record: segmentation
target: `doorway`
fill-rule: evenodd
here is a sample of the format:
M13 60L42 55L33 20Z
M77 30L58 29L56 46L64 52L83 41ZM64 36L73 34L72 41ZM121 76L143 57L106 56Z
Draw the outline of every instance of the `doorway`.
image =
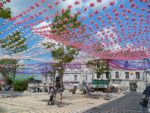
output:
M137 90L137 83L130 83L130 91L132 92L136 92Z

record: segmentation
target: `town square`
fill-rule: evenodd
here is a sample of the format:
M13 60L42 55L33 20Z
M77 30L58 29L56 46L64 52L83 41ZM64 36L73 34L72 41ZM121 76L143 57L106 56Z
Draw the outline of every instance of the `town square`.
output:
M150 113L150 0L0 0L0 113Z

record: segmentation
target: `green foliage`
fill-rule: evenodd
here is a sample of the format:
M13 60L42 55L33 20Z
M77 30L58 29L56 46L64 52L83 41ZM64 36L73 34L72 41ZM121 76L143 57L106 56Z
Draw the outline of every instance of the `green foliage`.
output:
M12 36L9 36L0 40L0 44L3 49L4 49L5 53L6 54L11 55L12 54L21 52L27 49L27 47L26 42L25 44L26 39L22 37L21 36L19 32L14 33Z
M61 79L63 82L63 76L65 70L65 66L68 62L69 63L74 60L74 56L79 54L77 50L70 46L64 47L65 46L59 47L57 47L59 46L53 43L47 42L45 43L43 43L43 47L44 45L47 49L51 49L54 48L54 50L52 52L52 56L56 61L57 59L58 63L52 65L53 69L54 67L54 72L51 73L55 74L57 69L58 71L58 72L62 77L61 77L62 79ZM52 33L54 33L61 36L61 33L65 31L70 31L71 33L72 29L77 28L82 25L81 24L80 20L79 22L78 20L78 16L77 14L71 15L70 9L69 11L68 9L63 12L65 13L59 14L58 12L58 14L54 19L52 23L51 32Z
M14 77L10 75L9 75L7 79L7 81L9 85L13 85L14 81Z
M95 72L100 74L101 75L107 72L108 72L109 69L108 64L108 60L102 59L100 60L92 60L87 62L87 66L88 66L94 69Z
M33 80L33 77L30 78L25 80L15 80L14 83L14 91L22 91L27 90L28 86L28 83Z
M105 59L101 60L102 61L98 62L96 72L100 73L100 75L107 72L108 69L107 64L107 60L103 60Z
M59 74L63 76L65 70L65 66L68 62L69 63L74 60L74 56L78 54L78 51L72 47L71 46L63 47L57 47L56 44L48 42L47 43L43 43L43 47L44 46L48 49L55 48L52 52L52 57L57 60L58 60L58 63L52 66L54 67L54 68L58 70ZM58 14L54 19L52 23L52 25L51 32L59 35L62 33L60 32L69 31L70 31L74 28L79 28L77 27L81 26L81 22L79 21L78 20L78 16L77 14L71 15L70 9L69 11L68 9L63 12L65 13L59 14L58 12Z
M33 77L29 77L28 80L28 82L33 81L35 79Z
M15 59L4 59L0 60L0 72L7 81L9 75L12 75L14 77L16 72L17 64L17 60Z
M76 28L81 25L81 22L78 21L78 15L77 14L73 15L72 16L71 18L71 13L69 9L66 9L68 10L64 10L66 11L60 15L58 12L58 16L55 17L53 22L52 25L51 32L54 33L59 34L64 31L71 30L72 28ZM69 25L73 24L72 25L72 26Z
M27 40L24 38L22 38L19 32L14 33L12 36L9 36L0 40L0 46L2 49L4 54L9 55L10 55L21 52L27 49L27 46L25 42ZM1 59L0 62L0 72L3 76L5 79L7 84L8 84L7 81L9 75L12 75L14 78L15 79L16 70L18 66L17 67L18 60L16 59Z
M3 19L11 18L11 13L10 8L5 8L4 6L7 2L3 0L0 0L0 3L2 3L2 7L0 7L0 18L5 18Z
M3 19L11 18L11 12L9 8L0 8L0 18L5 18Z
M61 49L61 47L52 51L52 57L57 60L59 60L59 62L63 62L65 64L70 62L75 58L73 57L79 53L73 48L68 46L66 48L62 47Z
M14 82L14 91L23 91L27 89L28 87L28 81L26 80L22 81L18 81L18 80Z
M54 69L59 69L58 72L62 75L63 75L65 67L66 64L69 63L74 60L74 56L77 55L78 55L78 51L72 47L69 46L65 47L59 47L53 50L52 52L52 56L56 61L57 59L58 63L52 66L56 68ZM49 49L53 47L53 49L55 45L56 47L55 43L53 46L51 43L47 42L44 46L46 46L47 49Z

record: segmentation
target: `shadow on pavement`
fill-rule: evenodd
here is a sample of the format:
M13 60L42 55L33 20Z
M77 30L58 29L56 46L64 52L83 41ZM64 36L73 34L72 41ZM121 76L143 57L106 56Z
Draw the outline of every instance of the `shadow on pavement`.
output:
M148 113L145 109L141 109L140 102L141 96L143 95L136 93L131 93L129 94L128 94L122 97L115 100L99 106L92 108L84 112L85 113Z

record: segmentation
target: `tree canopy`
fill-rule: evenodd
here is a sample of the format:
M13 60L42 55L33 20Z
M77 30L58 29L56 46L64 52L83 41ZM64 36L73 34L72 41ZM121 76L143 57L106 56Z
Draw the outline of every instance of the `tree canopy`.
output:
M3 19L11 18L11 12L10 8L6 8L5 5L7 2L10 2L10 0L4 1L5 0L0 0L0 18L5 18Z
M82 22L78 21L78 15L77 14L71 15L71 13L69 9L62 11L62 15L61 13L60 15L58 11L57 14L54 19L52 24L51 31L53 33L59 34L64 31L70 30L74 28L76 28L82 24L80 23Z
M25 42L27 40L21 36L20 32L17 32L12 35L1 39L0 40L0 46L3 53L3 54L8 55L10 55L21 52L27 49L27 46ZM11 76L15 79L16 70L18 66L17 67L18 60L16 59L1 59L0 62L0 72L3 76L4 79L6 83L7 84L9 76ZM6 5L6 1L2 1L2 2L0 1L1 2L3 6L1 7L0 8L0 18L5 18L3 19L11 18L11 10L9 8L5 8L4 5L5 3Z
M0 45L3 50L4 48L5 54L10 55L12 54L21 52L27 49L27 46L25 41L27 40L25 38L21 36L20 32L17 32L15 33L11 36L9 36L0 40Z
M63 76L65 70L65 66L68 62L69 63L74 60L74 56L78 54L78 51L74 48L70 46L64 46L64 45L60 47L56 47L56 44L48 42L44 43L43 42L43 46L44 46L48 49L55 48L51 53L53 58L57 60L59 62L55 65L60 75ZM80 26L81 26L81 22L79 21L78 20L78 16L77 14L71 15L71 13L69 9L62 11L62 15L61 13L60 15L58 11L57 14L54 19L52 23L51 32L52 33L54 33L61 36L61 33L65 31L70 31L74 28L76 28Z
M94 72L99 73L99 75L101 75L109 71L109 67L108 60L104 59L100 59L96 60L92 60L87 62L87 66L91 67L96 71Z

